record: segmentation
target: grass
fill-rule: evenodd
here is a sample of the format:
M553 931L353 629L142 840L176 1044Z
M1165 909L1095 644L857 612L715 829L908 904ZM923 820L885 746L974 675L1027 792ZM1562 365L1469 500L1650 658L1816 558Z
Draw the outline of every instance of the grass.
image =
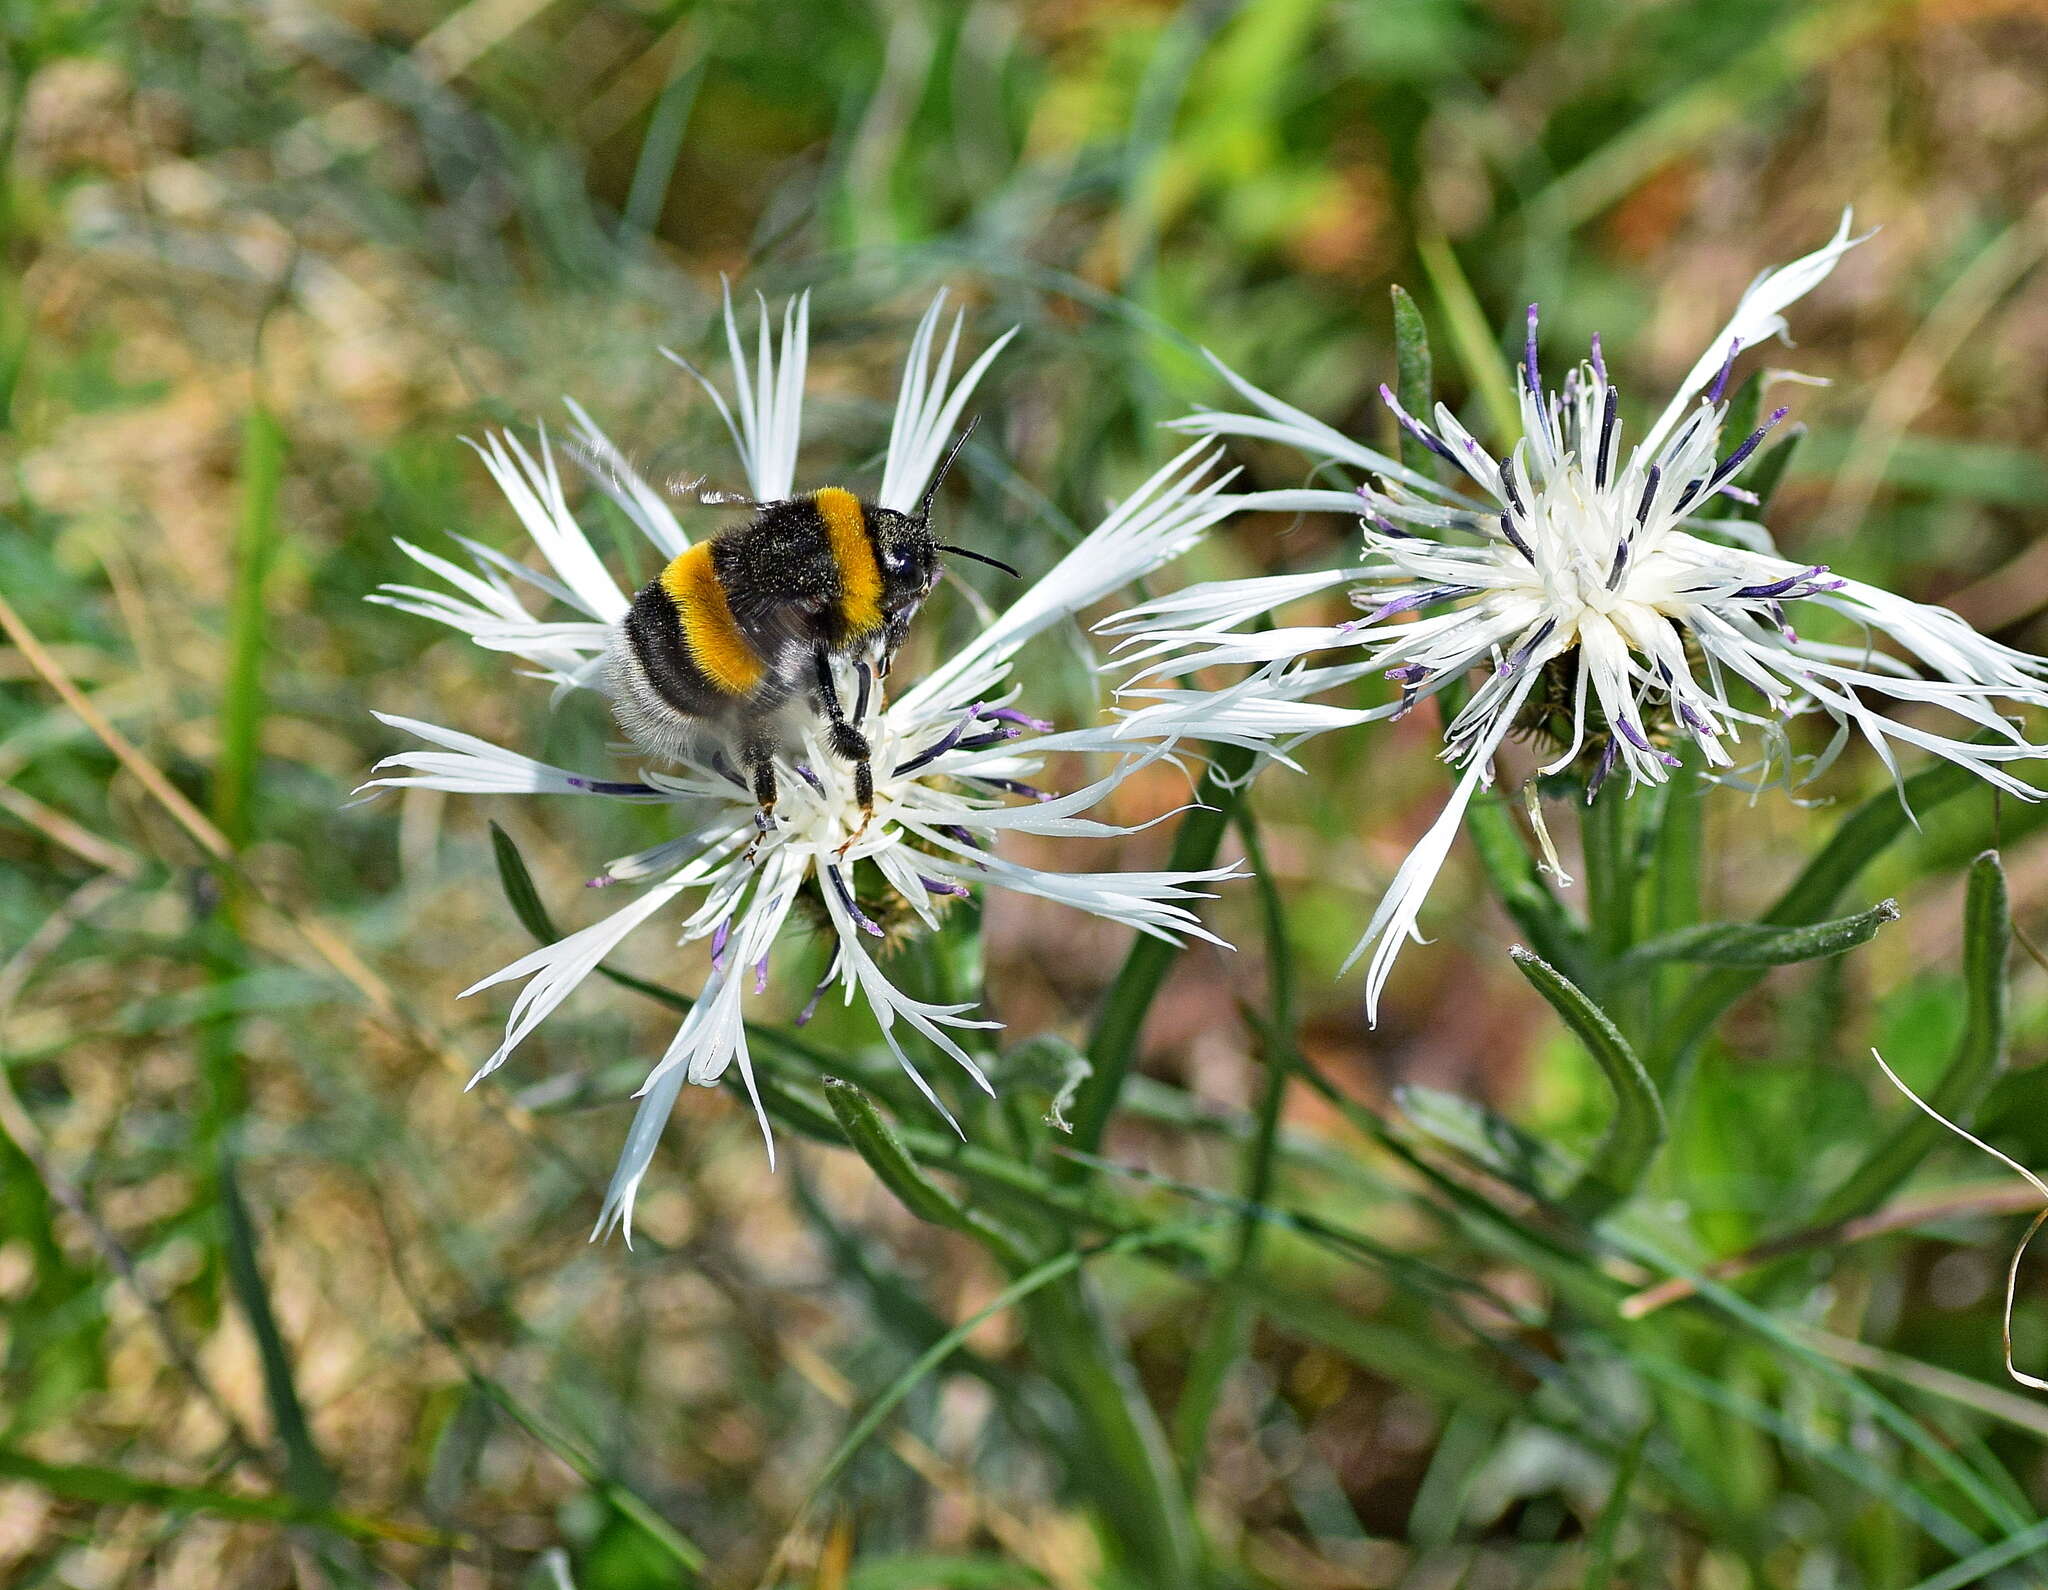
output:
M1337 964L1444 787L1425 721L1319 743L1247 800L1122 842L1121 865L1257 851L1273 889L1234 888L1208 914L1242 952L1166 956L1019 906L981 923L1009 1097L954 1141L842 1014L762 1051L786 1165L770 1178L743 1102L692 1089L648 1181L635 1248L584 1243L636 1087L700 967L644 945L547 1026L493 1085L462 1093L504 1010L453 993L527 948L526 923L582 923L594 861L649 842L641 814L435 797L346 804L391 739L369 712L416 713L562 761L600 761L607 729L424 623L360 601L452 530L512 548L516 529L458 438L583 403L657 475L724 457L714 417L654 347L712 352L721 271L742 291L815 290L824 451L851 476L876 454L895 347L935 283L964 295L974 339L1025 328L984 389L958 538L1036 570L1163 455L1157 422L1221 395L1201 349L1374 445L1397 445L1374 392L1437 388L1470 421L1503 420L1500 353L1540 297L1548 349L1603 331L1633 403L1681 370L1749 275L1822 239L1845 202L1882 229L1798 315L1801 447L1771 514L1781 542L2044 647L2038 249L2041 22L2018 8L1690 1L1529 8L1456 0L1167 6L658 4L196 8L0 5L0 617L0 1579L12 1585L798 1585L863 1590L1156 1584L1087 1454L1160 1438L1160 1494L1190 1493L1194 1529L1153 1552L1214 1585L2027 1586L2048 1572L2041 1407L2002 1385L1999 1320L2012 1194L1875 1078L1868 1046L2022 1162L2046 1161L2041 815L1931 772L1909 824L1864 757L1846 756L1811 807L1719 795L1662 817L1653 852L1611 834L1596 933L1548 914L1505 806L1481 809L1371 1030ZM1207 544L1174 579L1311 567L1341 553L1343 525L1259 522ZM1098 689L1070 642L1034 653L1034 693L1071 718ZM2048 1364L2048 1306L2026 1265L2013 1330L2021 1367ZM1610 1000L1611 952L1650 937L1686 948ZM1133 822L1186 799L1163 769L1119 793ZM1299 483L1279 452L1244 448L1252 484ZM1086 1051L1071 1139L1043 1124ZM954 601L921 620L932 638L976 622Z

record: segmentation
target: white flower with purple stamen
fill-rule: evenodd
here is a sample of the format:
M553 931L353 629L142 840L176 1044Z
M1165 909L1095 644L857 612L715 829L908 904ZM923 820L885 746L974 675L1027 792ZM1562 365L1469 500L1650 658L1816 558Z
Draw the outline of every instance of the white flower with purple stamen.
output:
M1914 746L1965 766L2008 794L2037 797L2001 764L2042 755L1992 703L2048 704L2048 663L1977 635L1958 615L1778 557L1762 527L1720 511L1727 500L1755 502L1737 483L1784 409L1724 449L1727 381L1736 356L1784 330L1783 310L1818 284L1854 242L1848 219L1824 248L1759 278L1658 418L1631 445L1599 346L1550 393L1541 386L1533 307L1519 393L1523 437L1504 459L1487 452L1441 404L1429 425L1381 391L1406 430L1456 471L1450 488L1344 436L1224 371L1257 414L1198 413L1178 425L1203 438L1237 434L1290 443L1324 463L1366 473L1356 490L1294 489L1238 497L1238 508L1357 513L1364 529L1365 561L1347 570L1203 585L1145 605L1103 627L1129 636L1150 677L1169 681L1218 664L1253 665L1251 676L1218 694L1151 686L1125 721L1133 733L1283 744L1329 727L1398 715L1480 670L1484 675L1446 728L1444 758L1463 770L1449 805L1399 869L1351 960L1372 950L1366 1001L1374 1014L1389 972L1476 791L1494 780L1494 755L1548 680L1571 727L1544 774L1584 765L1588 800L1617 767L1635 784L1665 782L1687 743L1716 775L1735 782L1733 748L1747 726L1763 745L1746 781L1821 773L1858 732L1897 777L1896 747ZM1348 582L1364 615L1346 624L1247 631L1246 625L1290 601ZM1312 695L1378 670L1401 685L1399 700L1377 709L1310 708ZM1868 697L1943 707L1984 735L1967 741L1885 715ZM1783 724L1809 713L1832 718L1838 731L1817 757L1794 759ZM1828 644L1797 633L1795 612L1847 620L1859 644ZM1310 668L1307 658L1332 648L1360 648L1361 659ZM1918 668L1875 649L1880 634L1913 658Z
M760 1111L743 1018L747 992L762 993L793 913L824 934L830 951L811 1007L834 986L869 1007L893 1055L942 1114L945 1108L904 1049L907 1028L990 1085L955 1033L999 1025L970 1015L972 1005L921 1002L893 986L878 955L889 933L938 928L948 900L989 884L1058 902L1162 938L1211 937L1190 909L1203 884L1235 875L1235 867L1193 872L1057 872L1005 859L997 850L1005 832L1087 840L1131 831L1088 815L1148 756L1110 725L1062 732L1016 708L1009 670L1021 645L1177 556L1229 509L1212 451L1198 443L1160 470L965 646L885 705L866 670L848 670L840 691L873 751L873 817L862 813L852 767L829 753L815 728L785 768L772 828L758 832L755 796L725 757L640 769L636 778L594 778L419 719L382 718L433 747L389 757L369 785L490 794L573 794L667 807L675 837L609 864L592 885L632 884L638 892L625 908L515 961L468 991L522 979L502 1042L476 1073L486 1077L637 927L673 907L677 943L706 941L712 964L691 1011L648 1076L598 1226L626 1225L664 1124L684 1083L714 1084L734 1065ZM570 511L545 442L536 457L512 438L495 438L483 455L554 571L547 577L480 547L476 575L409 547L408 553L446 577L462 596L403 590L389 600L462 629L482 646L523 656L561 691L595 687L607 634L628 601ZM802 301L786 315L779 378L765 336L751 372L727 313L740 397L736 424L722 400L754 496L765 500L792 494L804 355ZM959 325L931 371L937 304L922 322L906 371L880 501L916 503L989 355L948 387ZM635 476L578 409L583 454L600 463L599 482L666 556L688 544L670 508ZM1100 752L1114 759L1097 780L1064 795L1036 787L1050 756ZM558 623L527 612L517 584L535 587L587 615Z

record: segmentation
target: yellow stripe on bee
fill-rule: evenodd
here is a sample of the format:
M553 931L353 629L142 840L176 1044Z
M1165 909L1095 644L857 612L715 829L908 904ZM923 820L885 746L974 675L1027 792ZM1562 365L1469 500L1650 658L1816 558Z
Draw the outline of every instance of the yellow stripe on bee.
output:
M839 614L847 630L861 636L879 630L884 623L881 610L882 580L860 501L851 493L835 486L817 490L814 500L827 532L828 543L840 578Z
M763 680L765 666L737 624L726 595L713 567L710 542L699 542L672 559L659 580L678 611L684 646L693 665L721 692L735 696L747 695Z

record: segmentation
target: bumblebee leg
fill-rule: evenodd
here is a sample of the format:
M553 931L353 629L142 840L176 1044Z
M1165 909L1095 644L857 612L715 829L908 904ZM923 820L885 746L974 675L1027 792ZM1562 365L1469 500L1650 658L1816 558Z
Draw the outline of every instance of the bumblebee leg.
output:
M742 765L746 769L757 804L755 819L757 834L746 853L746 859L751 862L762 840L774 827L774 810L779 795L774 763L775 744L772 739L750 735L742 744L739 752Z
M829 725L829 746L835 756L853 765L856 797L863 818L857 828L837 849L840 856L864 834L873 814L874 790L870 745L865 736L846 719L833 677L829 652L822 645L813 651L817 699ZM861 710L865 709L869 683L866 668L860 668Z
M834 755L854 765L856 793L863 814L871 813L873 806L873 783L870 746L865 736L847 720L838 696L828 651L820 646L814 653L817 698L829 725L828 742ZM863 696L866 692L866 679L863 673Z

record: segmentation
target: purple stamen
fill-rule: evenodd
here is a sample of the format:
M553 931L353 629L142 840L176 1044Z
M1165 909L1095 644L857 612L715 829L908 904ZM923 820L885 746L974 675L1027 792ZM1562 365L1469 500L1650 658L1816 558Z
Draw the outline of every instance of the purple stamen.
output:
M714 967L723 971L725 959L725 953L730 931L730 918L719 922L714 932L711 945L711 959Z
M1384 618L1474 593L1479 587L1454 585L1429 587L1394 598L1375 609L1356 622L1360 628L1376 624Z
M1385 516L1368 506L1360 517L1381 533L1394 539L1417 539L1412 533L1400 528ZM1356 493L1370 504L1369 488L1361 485Z
M1379 390L1382 398L1403 426L1418 440L1444 460L1459 468L1465 467L1447 444L1432 431L1407 412L1389 386L1382 384Z
M1600 335L1596 332L1591 336L1591 359L1597 377L1604 383L1608 378L1601 343Z
M1653 465L1649 471L1644 490L1636 515L1636 522L1639 528L1646 526L1647 518L1661 480L1661 466Z
M1801 572L1774 582L1742 588L1732 593L1733 598L1764 600L1780 597L1786 594L1802 583L1828 571L1825 565L1814 565ZM1825 588L1840 589L1843 582L1838 581Z
M1038 802L1046 802L1055 798L1052 793L1044 791L1024 782L982 775L970 775L972 781L1006 793L1012 794Z
M1733 365L1743 346L1741 338L1734 338L1731 342L1727 355L1708 394L1707 401L1711 404L1718 404L1722 399Z
M1606 583L1606 590L1612 592L1618 587L1628 561L1631 542L1627 539L1622 539L1617 545L1615 556Z
M584 886L589 889L596 889L609 887L620 880L608 874L601 874L588 880Z
M940 896L967 898L970 891L961 884L933 878L927 875L920 875L918 880L928 893Z
M1540 401L1542 397L1537 350L1538 305L1532 303L1528 308L1524 372L1529 393Z
M757 996L766 992L768 978L769 956L765 954L754 966L754 992Z
M1499 471L1505 500L1514 514L1523 518L1529 517L1522 501L1514 474L1512 457L1500 460Z
M836 950L824 976L814 989L806 1004L794 1020L794 1026L803 1027L813 1018L825 994L834 984L839 963L839 956Z
M966 714L939 740L908 760L897 765L892 776L901 777L921 769L956 747L968 729L976 720L978 708L970 708Z
M812 769L807 764L797 763L794 770L809 784L814 791L821 795L825 793L823 784Z
M982 842L965 827L957 825L941 825L937 831L963 844L976 849L984 848Z
M1510 675L1519 671L1537 647L1553 633L1557 625L1557 620L1552 618L1546 620L1526 639L1517 648L1500 670L1501 674Z
M1420 683L1428 677L1429 671L1426 665L1415 663L1385 670L1385 677L1404 686L1412 686Z
M1745 462L1774 427L1784 419L1789 412L1788 408L1781 407L1775 411L1717 467L1709 481L1710 487L1717 487Z
M1612 770L1618 754L1618 744L1610 736L1594 774L1588 783L1586 801L1590 806Z
M1604 489L1607 482L1612 439L1618 416L1618 390L1610 386L1606 390L1604 409L1596 458L1595 484L1597 489ZM1597 352L1597 336L1594 344Z
M843 907L858 927L871 936L879 938L884 937L883 930L861 912L840 868L831 866L820 868L830 881Z
M1682 700L1675 702L1682 723L1697 737L1713 737L1717 731L1691 705Z
M1004 707L977 707L978 715L986 720L1005 722L1038 732L1050 732L1055 725L1050 721L1028 716L1012 708Z
M958 742L954 749L961 751L973 751L987 748L1014 740L1022 736L1023 731L1012 728L1003 728L980 735L969 737Z
M596 780L571 774L565 781L573 788L596 794L616 796L645 795L658 793L652 786L642 782Z
M1617 718L1616 726L1627 740L1638 749L1647 752L1652 748L1640 729L1630 720L1623 718Z
M1500 461L1499 472L1503 495L1510 508L1498 517L1503 534L1521 555L1533 565L1535 561L1533 551L1527 542L1518 532L1514 522L1515 518L1529 518L1514 478L1512 458Z

